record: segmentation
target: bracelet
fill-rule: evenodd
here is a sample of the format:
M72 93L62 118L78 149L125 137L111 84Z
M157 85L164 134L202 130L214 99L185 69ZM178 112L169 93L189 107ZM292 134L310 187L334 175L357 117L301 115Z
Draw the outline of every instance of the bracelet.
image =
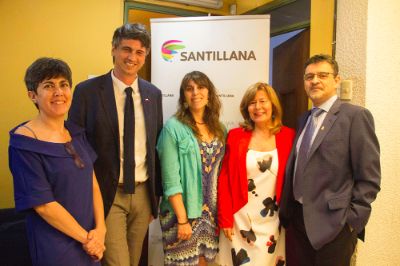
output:
M178 225L185 225L189 223L189 222L187 219L186 222L180 223L181 222L177 222Z

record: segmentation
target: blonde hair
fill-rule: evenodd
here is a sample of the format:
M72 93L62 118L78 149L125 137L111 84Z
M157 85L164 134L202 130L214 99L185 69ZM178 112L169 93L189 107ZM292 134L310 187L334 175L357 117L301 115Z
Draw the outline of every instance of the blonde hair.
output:
M250 102L254 100L257 91L265 91L272 105L272 109L271 122L270 129L273 134L279 132L282 126L282 110L279 99L273 88L265 83L259 82L252 85L248 88L243 96L240 106L240 110L243 117L244 121L240 123L241 127L247 130L253 130L255 125L253 121L251 120L250 115L248 109Z

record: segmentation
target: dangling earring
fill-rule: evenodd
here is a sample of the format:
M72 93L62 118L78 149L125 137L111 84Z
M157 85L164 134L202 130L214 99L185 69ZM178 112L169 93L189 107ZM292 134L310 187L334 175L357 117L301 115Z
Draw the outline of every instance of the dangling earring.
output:
M271 118L273 119L271 120L275 120L275 114L272 114Z
M187 109L188 107L188 106L187 102L184 102L183 105L184 109Z

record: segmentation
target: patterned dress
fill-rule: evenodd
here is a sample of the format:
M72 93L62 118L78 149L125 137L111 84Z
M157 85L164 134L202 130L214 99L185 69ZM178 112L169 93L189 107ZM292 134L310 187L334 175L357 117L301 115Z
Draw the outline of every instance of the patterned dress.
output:
M276 185L276 177L278 169L278 162L277 149L272 151L264 152L248 150L246 160L248 183L248 203L234 215L234 233L231 243L221 231L220 238L220 251L217 261L223 266L232 265L236 266L243 265L247 266L276 265L285 265L285 234L284 229L279 227L278 207L276 203L276 197L275 193Z
M169 266L183 266L198 265L200 256L204 256L207 261L213 261L218 251L218 237L216 233L217 225L217 208L216 204L217 196L217 180L219 171L219 167L224 153L224 148L223 143L215 139L209 143L200 141L199 145L202 163L202 185L203 199L202 216L198 218L189 220L193 231L191 238L188 240L177 240L177 218L173 212L168 212L160 214L160 220L163 238L164 256L164 265Z

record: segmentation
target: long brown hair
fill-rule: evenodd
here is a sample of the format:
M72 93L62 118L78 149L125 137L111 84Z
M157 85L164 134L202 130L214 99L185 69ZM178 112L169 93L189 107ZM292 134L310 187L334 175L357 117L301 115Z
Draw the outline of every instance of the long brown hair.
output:
M209 78L203 73L199 71L193 71L186 74L183 79L180 86L180 95L178 103L178 109L175 115L178 120L192 129L196 137L199 138L201 137L199 132L196 126L196 123L189 109L185 100L184 92L190 81L192 81L198 85L206 87L208 90L208 103L205 108L203 119L208 128L213 135L217 137L220 141L224 142L225 139L223 126L221 124L219 120L220 113L221 107L221 103L216 91L215 87Z

